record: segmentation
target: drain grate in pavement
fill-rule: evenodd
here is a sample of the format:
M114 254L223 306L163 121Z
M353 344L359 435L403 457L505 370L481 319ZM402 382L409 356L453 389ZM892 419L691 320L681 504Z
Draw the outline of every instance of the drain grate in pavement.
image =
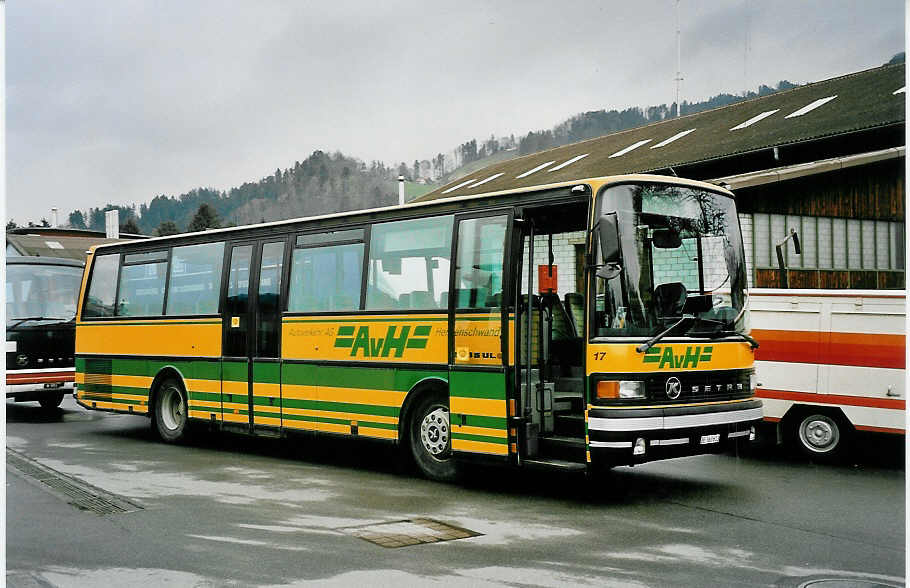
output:
M394 548L420 544L434 543L479 536L483 534L428 518L412 519L339 529L339 530L383 547Z
M124 498L107 492L41 464L12 449L7 448L6 457L6 465L27 479L37 482L53 494L57 495L76 508L104 515L109 514L118 514L135 511L143 510L143 507Z

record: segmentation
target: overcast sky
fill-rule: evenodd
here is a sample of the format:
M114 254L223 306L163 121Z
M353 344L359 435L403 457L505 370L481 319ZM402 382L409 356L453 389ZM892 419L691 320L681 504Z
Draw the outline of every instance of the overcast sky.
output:
M61 207L61 222L71 210L113 203L146 202L158 194L177 195L200 185L224 189L258 179L322 149L389 163L429 158L469 139L546 129L581 111L669 103L675 99L676 21L675 0L619 1L392 1L378 2L81 0L77 2L11 0L6 4L7 112L7 215L20 223L49 216L51 205ZM881 65L904 48L904 0L681 0L682 99L691 101L780 81L810 82Z

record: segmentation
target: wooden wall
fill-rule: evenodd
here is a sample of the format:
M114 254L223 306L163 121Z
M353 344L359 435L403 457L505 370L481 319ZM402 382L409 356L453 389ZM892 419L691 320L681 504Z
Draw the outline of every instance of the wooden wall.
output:
M789 287L796 289L905 289L905 274L901 271L846 270L789 269L788 274ZM762 288L780 288L779 270L775 269L755 269L755 287Z
M905 213L905 197L904 158L897 159L749 188L736 191L739 212L785 214L897 221L903 222Z

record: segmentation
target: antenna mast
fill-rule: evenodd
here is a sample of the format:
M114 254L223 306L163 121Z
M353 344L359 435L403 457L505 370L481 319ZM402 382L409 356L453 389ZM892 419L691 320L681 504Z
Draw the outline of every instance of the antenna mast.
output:
M676 76L674 79L676 83L676 95L677 117L681 117L680 88L680 83L683 79L681 75L681 52L680 48L681 40L680 21L679 12L680 0L676 0L676 29L677 51L677 67Z

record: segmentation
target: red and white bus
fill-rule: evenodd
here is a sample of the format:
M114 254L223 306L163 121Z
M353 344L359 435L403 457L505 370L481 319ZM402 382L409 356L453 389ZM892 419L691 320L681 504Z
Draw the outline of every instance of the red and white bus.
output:
M846 448L854 430L905 434L905 383L906 345L905 340L906 292L875 290L814 290L752 289L750 293L752 336L761 343L756 352L757 396L763 399L765 421L778 423L780 434L811 458L832 458Z

